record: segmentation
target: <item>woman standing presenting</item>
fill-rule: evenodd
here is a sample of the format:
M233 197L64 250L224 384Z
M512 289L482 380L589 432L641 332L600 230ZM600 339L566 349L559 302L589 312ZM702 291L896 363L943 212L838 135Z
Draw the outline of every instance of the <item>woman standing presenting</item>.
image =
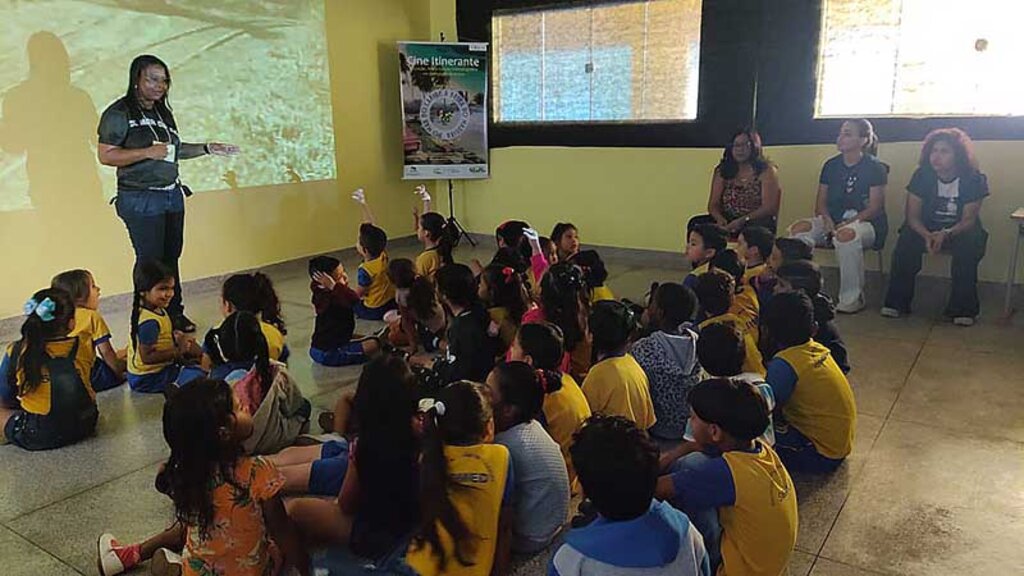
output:
M115 199L117 215L125 222L136 256L136 262L152 259L161 261L174 271L176 280L174 297L168 309L175 329L187 332L195 331L195 325L184 315L178 267L183 245L185 191L179 179L177 162L210 154L226 156L238 153L237 146L210 142L202 144L182 142L167 97L171 82L169 70L165 63L155 56L141 54L130 65L128 91L103 112L98 129L98 157L101 164L117 167L117 195Z

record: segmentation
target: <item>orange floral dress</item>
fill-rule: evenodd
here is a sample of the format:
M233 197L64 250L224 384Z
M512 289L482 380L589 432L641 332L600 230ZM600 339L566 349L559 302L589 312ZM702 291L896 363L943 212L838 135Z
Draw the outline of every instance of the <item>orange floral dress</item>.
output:
M234 485L221 479L216 482L213 488L214 517L208 535L204 538L197 526L187 526L186 542L183 554L183 572L185 576L268 576L277 574L282 563L281 553L267 532L262 511L262 504L276 496L284 485L284 477L271 462L259 457L244 457L239 460L235 467Z

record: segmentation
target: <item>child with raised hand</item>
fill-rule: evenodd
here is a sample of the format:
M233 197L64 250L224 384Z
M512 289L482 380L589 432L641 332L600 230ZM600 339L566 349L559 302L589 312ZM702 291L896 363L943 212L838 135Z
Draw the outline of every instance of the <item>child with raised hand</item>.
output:
M457 233L441 214L431 211L431 197L425 186L421 185L416 187L413 193L421 198L423 205L423 210L421 214L418 207L414 209L416 238L424 245L424 250L416 257L415 264L416 273L433 281L436 272L443 266L453 263L452 252L458 238Z
M580 250L580 242L577 228L574 224L566 222L558 222L553 228L550 238L557 252L557 261L564 262L574 257Z
M594 250L585 250L577 252L570 260L582 269L585 282L589 291L591 304L605 300L616 300L613 292L606 285L608 277L608 272L598 253Z
M51 288L36 292L24 305L25 318L21 328L21 339L7 346L0 362L0 444L10 442L26 450L49 450L75 443L93 434L98 416L94 392L89 381L95 359L91 336L87 331L71 337L75 327L76 307L70 295L62 289Z
M593 347L596 361L581 386L593 413L624 416L645 431L651 428L657 421L651 397L647 375L634 357L626 352L629 340L636 326L635 315L625 304L615 301L603 301L595 304L589 320L593 338Z
M492 443L495 427L490 404L486 398L487 390L482 384L460 381L441 389L424 416L424 435L420 473L420 527L416 530L406 557L407 564L421 576L447 575L460 576L481 576L506 573L511 542L513 470L508 448Z
M739 231L736 251L745 267L742 284L750 285L752 279L762 274L767 266L767 262L773 250L775 238L774 234L767 228L759 226L748 226Z
M569 481L575 492L576 476L571 460L570 452L573 436L580 428L585 420L591 416L591 410L584 394L572 376L559 370L564 353L561 332L556 325L548 323L534 323L521 326L510 349L509 360L526 363L538 371L538 375L543 381L545 393L540 419L551 437L559 445L566 465Z
M499 342L498 353L503 356L510 346L526 312L531 308L532 303L521 276L512 267L491 265L485 268L479 279L478 295L486 308L491 321L489 332L492 337L497 337Z
M173 330L172 321L167 309L174 294L175 279L173 271L158 260L140 261L134 270L134 293L130 325L130 339L127 353L128 383L133 391L145 393L161 393L176 380L183 365L196 364L200 359L203 352L193 339L180 332Z
M98 310L99 305L100 287L96 285L93 275L88 270L76 269L63 272L54 277L51 282L51 287L64 290L71 295L75 305L75 327L68 336L74 337L84 333L91 338L92 346L99 360L93 364L90 381L94 391L100 392L124 384L126 376L126 366L123 349L119 354L112 344L110 330L104 319Z
M776 412L782 416L775 420L776 449L789 471L833 472L852 451L857 418L855 401L850 384L833 358L828 348L813 340L814 320L813 304L803 292L778 293L762 312L762 338L767 340L766 347L778 351L768 363L767 379L780 408Z
M243 456L243 443L254 430L251 418L223 380L200 379L180 389L169 389L163 415L163 432L171 452L165 467L160 473L160 480L174 504L176 523L165 532L141 544L122 546L109 534L100 536L98 565L102 576L119 574L154 556L158 548L183 549L180 571L186 575L229 573L235 576L256 576L281 573L290 566L309 574L309 562L279 494L285 479L269 461L261 457ZM162 550L161 559L174 556Z
M648 431L659 445L682 440L689 414L685 400L687 392L701 379L701 367L697 360L697 346L698 336L691 322L697 309L697 300L692 290L680 284L664 283L657 287L642 317L642 322L649 335L638 340L633 344L630 352L647 376L657 422Z
M718 575L741 574L776 575L785 573L797 538L798 518L796 492L789 474L774 450L759 438L769 423L769 411L761 395L748 383L738 379L712 378L701 383L690 392L691 424L694 438L699 449L674 463L669 474L658 479L656 496L660 499L670 501L685 512L702 533L714 569Z
M823 283L819 267L813 262L805 260L798 260L781 265L775 273L776 278L775 293L790 292L802 292L810 298L813 305L815 326L814 337L815 341L829 348L833 358L844 374L848 374L851 369L848 352L834 321L836 314L835 307L830 297L823 292Z
M545 394L545 377L525 362L509 362L496 365L487 379L496 432L494 442L508 448L514 472L514 489L515 517L512 530L514 552L525 554L537 553L546 548L558 534L565 522L569 508L570 488L566 467L558 445L535 418L541 417Z
M357 282L353 290L360 298L354 307L355 314L360 319L381 321L387 312L396 308L394 300L395 290L386 272L389 258L386 250L388 238L386 232L375 225L373 215L366 200L365 191L361 188L352 193L352 198L362 207L364 216L363 221L359 228L356 249L363 260L357 271Z
M344 366L364 363L367 359L380 351L379 341L374 338L364 338L354 334L355 326L354 307L359 303L359 297L348 285L348 277L339 259L329 256L316 256L309 261L308 269L311 280L312 303L316 314L315 324L310 347L310 355L315 363L327 366Z
M245 454L273 454L293 444L297 437L308 430L311 406L283 364L271 359L262 321L252 313L238 311L230 314L219 327L208 333L206 345L212 360L209 378L229 382L242 407L252 416L253 432L242 444Z
M450 312L451 316L446 336L447 346L443 357L434 366L443 383L467 380L482 382L493 367L497 351L497 339L489 334L490 317L479 299L477 283L469 267L461 264L452 264L439 270L437 276L437 286L442 302ZM433 362L416 356L413 361L422 364Z
M708 271L710 262L717 252L726 249L728 240L728 232L722 227L716 224L704 223L696 226L688 232L687 245L685 255L691 265L692 270L683 281L684 286L694 289L698 278Z
M756 290L750 285L743 282L745 268L737 252L731 249L726 249L717 253L710 263L710 268L723 271L732 276L735 284L735 296L728 313L734 315L745 322L744 330L752 334L755 342L759 340L759 317L760 305Z
M554 244L550 239L540 236L536 229L526 228L523 233L531 248L530 267L530 279L529 286L531 298L539 302L542 278L550 266L558 263L557 251Z
M588 338L590 306L582 271L579 267L567 262L560 262L548 269L541 282L541 297L539 306L528 311L523 318L523 324L549 322L557 326L562 332L565 355L561 368L562 372L568 373L578 380L585 378L592 362L591 344Z
M627 419L617 416L596 415L577 433L572 452L583 488L599 515L591 524L568 532L564 543L552 556L548 573L557 576L601 576L611 574L622 576L710 576L712 572L701 536L685 514L666 503L653 500L658 479L658 449L644 432Z
M763 364L763 359L758 346L759 342L748 328L747 321L730 312L735 300L735 278L724 271L712 269L700 277L694 290L701 307L701 314L705 319L698 325L699 331L713 324L729 324L743 334L746 348L746 358L744 364L745 371L758 373L764 375L766 370Z
M421 346L428 352L436 351L440 343L444 338L447 321L446 314L437 297L435 284L431 279L417 274L415 264L409 259L393 259L389 264L388 273L396 287L396 302L398 306L398 315L387 319L389 326L388 337L392 345L406 348L411 354L415 354Z

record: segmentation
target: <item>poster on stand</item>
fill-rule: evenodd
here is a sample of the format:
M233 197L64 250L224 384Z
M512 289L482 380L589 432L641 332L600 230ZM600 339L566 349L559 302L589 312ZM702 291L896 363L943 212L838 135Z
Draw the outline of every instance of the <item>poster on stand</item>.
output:
M399 42L402 114L403 120L404 179L480 179L489 177L487 130L488 124L488 45L484 43L453 43Z

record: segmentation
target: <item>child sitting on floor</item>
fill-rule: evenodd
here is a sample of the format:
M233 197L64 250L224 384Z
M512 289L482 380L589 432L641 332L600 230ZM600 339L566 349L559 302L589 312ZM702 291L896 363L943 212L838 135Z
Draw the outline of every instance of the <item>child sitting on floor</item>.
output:
M645 431L655 425L656 418L647 376L634 357L626 352L628 342L636 326L636 322L633 312L619 301L602 301L595 305L589 321L593 337L593 344L596 361L581 387L593 413L624 416Z
M83 333L89 336L98 359L93 365L91 376L91 385L96 392L113 388L125 382L127 368L123 350L119 353L112 344L110 330L98 309L99 305L100 288L96 284L93 276L88 270L76 269L63 272L54 277L51 282L51 287L64 290L70 294L75 304L75 327L68 337L74 337Z
M813 340L814 319L813 304L803 292L777 294L762 314L762 333L772 349L779 350L768 363L767 379L780 408L781 417L775 420L776 450L790 471L833 472L852 451L857 417L854 396L849 383L826 347Z
M452 252L458 238L458 232L453 225L449 224L441 214L431 211L431 198L425 186L419 185L414 191L421 199L423 203L423 210L421 214L418 208L414 208L416 238L423 244L424 249L417 257L415 261L415 269L417 274L433 281L438 269L453 262Z
M735 296L728 313L740 318L745 324L744 329L752 334L754 341L758 341L759 335L759 314L760 306L756 291L752 286L743 282L745 268L737 252L731 249L727 249L717 253L710 263L710 268L723 271L733 277L735 285Z
M716 224L707 223L698 225L688 233L688 240L685 255L693 270L686 277L683 282L686 287L694 289L698 278L708 271L710 262L717 252L724 250L727 246L728 238L728 232L722 227Z
M583 270L584 280L589 291L591 304L604 300L616 300L613 292L606 285L608 273L604 263L595 250L582 250L572 257L571 261Z
M367 203L363 189L357 189L351 197L362 207L364 215L363 223L359 227L356 249L363 261L359 266L357 272L357 282L353 290L360 298L354 307L355 315L360 319L381 321L388 311L395 309L395 289L387 274L388 262L389 258L386 249L388 237L385 231L374 224L374 217Z
M272 464L262 457L243 456L242 444L252 432L252 420L225 381L200 379L180 389L169 389L163 416L164 437L170 449L170 456L160 475L159 484L165 486L174 504L175 524L163 533L140 544L122 546L109 534L101 535L98 545L100 576L120 574L153 557L158 550L165 566L169 558L173 558L185 574L216 574L231 566L231 575L250 576L281 573L291 565L304 574L309 574L309 560L285 509L280 493L284 479ZM166 550L183 550L180 559Z
M531 308L531 302L521 277L512 267L491 265L485 268L479 279L478 295L486 308L491 321L488 333L493 337L497 337L499 343L498 350L499 356L503 356L511 344L526 312Z
M796 541L798 520L796 492L788 472L773 449L758 438L769 423L769 411L761 395L748 383L738 379L712 378L701 383L689 393L693 435L699 450L675 462L670 468L670 474L658 479L657 497L677 504L699 528L717 574L752 574L775 575L785 573Z
M775 272L776 278L775 293L801 291L811 299L814 309L814 319L815 323L814 340L830 349L833 358L845 375L851 370L848 353L834 320L836 315L835 307L830 297L823 292L822 278L817 264L805 259L784 264Z
M803 241L793 238L777 238L766 265L761 274L751 281L756 290L760 306L764 307L772 297L776 280L775 271L785 263L802 260L813 261L813 248Z
M421 346L428 352L436 351L440 343L444 338L447 322L445 311L438 300L433 280L416 273L415 265L411 260L401 258L390 261L388 269L388 273L396 287L397 315L393 314L385 318L389 325L388 334L389 343L397 347L405 347L411 354L415 354Z
M745 267L742 284L750 285L752 279L762 274L767 266L767 262L773 250L775 239L774 234L767 228L759 226L747 226L739 232L736 250Z
M539 306L526 313L523 318L523 324L550 322L561 329L566 354L560 367L562 372L567 372L579 381L585 378L592 362L592 347L587 337L590 306L582 271L579 267L567 262L561 262L549 268L543 277L541 285L541 298Z
M547 574L558 576L600 576L614 574L618 576L710 576L712 572L701 536L686 515L668 504L653 499L658 478L658 450L645 433L626 418L596 415L577 434L572 450L583 488L599 515L591 524L567 532L565 543L553 554Z
M557 326L549 323L536 323L522 325L510 350L509 360L527 363L539 372L544 381L545 396L542 409L541 420L552 439L559 445L566 464L569 481L575 492L576 475L571 462L570 449L573 436L591 414L590 407L581 389L571 375L561 372L560 367L563 356L562 335Z
M311 259L308 266L311 282L312 301L316 314L315 325L310 348L310 355L314 362L327 366L344 366L362 363L380 351L379 342L373 338L364 338L354 334L355 325L354 308L360 298L348 285L348 279L343 266L337 258L326 256L319 256Z
M662 283L654 292L649 305L643 314L643 325L651 334L636 341L632 346L631 353L647 375L657 422L648 431L657 443L682 440L689 414L685 402L686 394L700 380L701 370L696 353L698 337L691 322L697 307L697 300L692 290L680 284Z
M437 287L443 303L451 313L451 320L447 329L445 354L438 362L428 359L413 359L422 365L432 363L443 384L461 380L484 381L494 364L497 350L497 339L489 334L490 317L479 300L477 284L469 267L461 264L452 264L439 270L437 276Z
M259 318L262 331L266 340L271 360L287 363L290 353L285 338L287 332L281 312L280 302L270 278L261 272L234 274L227 279L222 286L221 295L221 313L225 317L237 311L249 312ZM204 356L204 368L208 368L208 358Z
M514 472L514 496L515 508L512 550L517 553L532 554L547 548L565 523L569 507L570 489L566 466L558 446L535 418L540 416L545 395L543 376L526 363L520 362L498 363L487 379L496 432L494 442L508 448Z
M574 224L566 222L559 222L553 228L550 238L555 247L557 255L557 261L564 262L574 257L580 250L580 242L577 228Z
M49 288L35 293L24 305L25 316L19 340L7 346L0 364L0 445L10 442L26 450L49 450L75 443L93 434L99 416L94 395L89 378L96 358L92 346L93 339L87 331L71 337L75 327L76 307L70 295L62 289Z
M758 342L747 328L748 324L745 320L729 312L733 305L735 298L735 281L732 276L721 270L712 269L700 277L695 289L696 294L701 306L702 314L705 318L699 325L700 330L714 324L728 323L744 335L746 350L746 358L744 364L744 371L765 374L762 357L758 347Z
M173 330L171 319L166 309L174 294L175 278L173 272L164 264L156 260L140 261L136 266L134 274L134 293L130 325L130 336L127 354L128 382L133 391L145 393L163 393L177 378L182 366L196 364L201 359L202 351L192 338Z
M421 576L483 576L506 573L510 553L514 475L508 448L491 443L494 436L494 421L484 385L461 380L440 390L430 409L425 412L423 452L420 468L420 528L415 532L405 562Z

